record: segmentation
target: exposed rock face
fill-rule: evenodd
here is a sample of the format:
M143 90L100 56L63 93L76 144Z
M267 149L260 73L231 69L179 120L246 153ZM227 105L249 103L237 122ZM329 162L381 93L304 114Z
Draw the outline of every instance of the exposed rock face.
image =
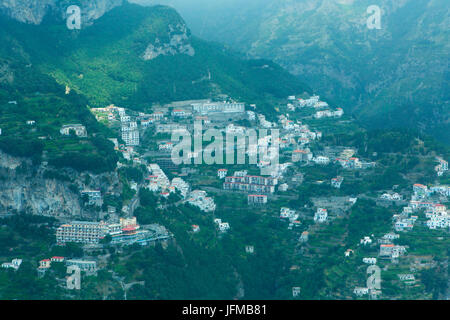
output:
M9 213L15 211L20 212L24 211L28 213L63 218L80 218L87 219L96 218L96 213L88 210L83 207L81 197L75 188L83 188L84 185L80 174L68 174L73 178L73 182L44 178L44 173L47 169L43 166L33 166L30 160L22 159L10 156L0 151L0 214ZM111 192L113 187L118 185L118 180L116 174L105 174L100 176L90 176L89 188L98 189Z
M66 16L66 8L74 4L73 1L67 0L2 0L0 3L0 11L6 14L12 18L25 23L39 25L47 14L52 13L63 18L63 20ZM82 22L85 24L90 24L97 19L113 8L120 5L125 1L122 0L82 0L76 2L80 3Z
M162 43L160 39L156 38L155 42L148 45L143 56L143 60L152 60L156 58L161 55L167 55L186 54L190 56L195 56L195 51L190 42L190 36L187 29L186 25L182 24L178 24L174 26L169 24L170 32L170 38L168 43Z
M40 24L42 21L45 15L49 12L50 8L55 6L57 0L4 0L0 2L0 11L6 14L12 18L22 22L33 24Z

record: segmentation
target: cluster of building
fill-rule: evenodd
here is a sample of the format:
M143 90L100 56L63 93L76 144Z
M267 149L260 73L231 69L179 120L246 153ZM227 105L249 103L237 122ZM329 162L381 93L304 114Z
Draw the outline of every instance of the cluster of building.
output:
M380 257L387 258L396 259L402 256L406 253L406 246L397 245L391 244L381 244L380 246L379 255Z
M448 162L443 159L438 157L437 160L440 163L435 167L435 171L436 171L438 176L442 176L447 170L448 172Z
M348 159L344 159L338 158L336 160L343 168L348 169L368 169L372 168L376 166L376 162L368 162L362 161L358 158L356 157L352 157Z
M89 205L102 206L103 202L103 199L100 190L83 190L82 192L81 190L81 195L87 197L88 203Z
M147 166L147 170L150 174L145 179L148 184L145 188L149 189L150 191L157 192L157 191L166 192L170 188L171 184L170 180L163 171L158 164L154 163L155 164L150 164ZM174 190L174 187L173 189L170 190Z
M394 201L398 201L402 200L402 196L400 194L396 193L390 194L392 193L385 193L380 196L380 199L385 200Z
M330 117L334 117L339 118L343 116L344 112L342 108L338 108L334 111L330 110L325 110L317 111L314 115L314 116L316 119L320 119Z
M213 198L212 197L208 197L206 192L202 190L193 190L189 195L187 202L192 205L199 208L202 211L207 212L211 212L215 211L216 207L216 205Z
M172 183L168 178L164 172L159 166L158 164L150 164L146 167L151 174L146 179L148 182L147 189L154 192L161 191L161 195L167 196L171 193L179 192L183 199L188 203L199 208L202 211L207 212L211 212L216 209L216 205L212 197L208 197L206 192L202 190L196 190L190 191L191 189L189 184L181 178L177 177L172 179Z
M288 108L292 107L297 108L311 107L314 108L324 108L328 107L328 103L324 102L325 101L320 101L320 96L316 95L315 95L306 99L298 98L295 97L297 96L289 96L288 99L291 102L288 104Z
M414 278L416 277L412 274L399 274L397 275L399 279L399 280L406 283L407 284L414 284L416 279Z
M408 206L403 208L403 214L410 213L419 210L424 210L425 215L428 220L426 223L430 229L440 229L438 228L446 229L450 228L450 217L446 206L440 203L436 203L428 200L428 198L435 194L447 197L450 197L450 188L447 186L433 186L429 188L427 186L420 184L413 184L413 194Z
M272 128L276 127L276 123L271 122L267 120L265 116L261 114L257 114L257 117L260 125L264 128Z
M168 141L169 142L163 142L158 145L158 149L159 151L170 152L173 150L174 144L172 142Z
M378 244L382 245L387 244L393 244L394 240L396 240L400 238L400 235L392 232L389 232L378 239Z
M75 221L69 224L61 225L56 232L56 240L59 245L63 245L70 242L86 244L87 245L95 245L100 243L100 240L104 239L108 234L111 238L111 244L123 244L127 245L136 243L143 244L147 244L152 241L167 239L171 237L165 228L161 226L157 227L153 226L143 229L138 225L135 217L131 218L120 218L119 223L93 222L79 221Z
M267 204L268 200L268 199L267 195L263 195L251 194L252 195L248 195L248 205L251 206L258 206Z
M40 260L39 262L38 271L45 271L51 268L51 264L57 262L55 263L60 263L65 261L65 257L55 256L54 257Z
M88 260L76 259L65 259L65 257L52 257L52 258L39 261L38 274L42 275L52 267L52 263L61 263L65 262L66 267L74 266L79 267L80 271L84 272L89 275L95 274L97 271L97 262Z
M313 160L313 154L308 147L305 149L296 149L292 151L292 162L308 162L312 160Z
M172 187L179 192L183 199L185 199L189 194L191 189L189 184L181 178L177 177L176 177L172 179L171 186Z
M301 222L297 219L299 218L299 214L294 210L290 209L286 207L282 207L280 210L280 218L283 219L288 219L289 223L288 229L289 228L290 229L295 226L297 227L301 225Z
M223 184L223 190L235 190L254 193L254 192L264 194L271 194L275 192L275 188L278 183L278 179L270 177L256 176L245 175L241 176L236 176L236 172L235 175L230 177L225 177L225 181Z
M401 214L393 216L394 224L394 230L398 232L406 231L410 231L413 229L414 225L418 218L418 216L410 215L404 211Z
M436 229L440 228L445 229L450 229L450 215L446 206L441 204L435 204L435 205L425 211L425 215L427 219L429 219L426 223L429 228L432 229Z
M414 184L413 186L413 190L414 194L413 199L416 200L426 199L434 194L439 194L446 197L450 197L450 186L439 186L441 185L435 186L431 186L429 189L427 186L420 184Z

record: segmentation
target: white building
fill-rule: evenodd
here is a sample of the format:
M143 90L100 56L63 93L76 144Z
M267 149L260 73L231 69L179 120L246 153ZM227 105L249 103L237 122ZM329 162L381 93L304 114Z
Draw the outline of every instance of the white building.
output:
M196 103L192 104L192 108L194 112L199 113L205 115L205 114L216 113L241 113L245 112L245 104L243 103L239 103L217 102L212 102L210 103Z
M318 208L314 216L314 221L318 223L322 223L327 221L328 215L327 210L322 208Z
M340 188L342 183L344 179L343 177L339 176L337 177L332 179L331 182L332 187L340 189L338 188Z
M324 156L318 156L314 158L313 157L313 161L317 164L322 165L328 165L330 163L330 159L328 157Z
M365 236L364 238L360 240L360 244L365 245L367 245L372 244L372 240L369 236Z
M376 264L377 262L377 258L371 257L365 257L367 258L363 258L363 263L368 264Z
M207 193L205 191L199 190L193 190L189 195L187 201L190 204L197 207L202 211L207 212L211 212L215 210L216 209L216 205L214 202L213 198L209 197L207 197Z
M224 179L227 175L228 174L228 170L226 169L219 169L217 173L217 175L220 179Z
M367 288L360 287L356 287L353 292L356 296L360 296L367 295L369 293L369 289Z
M129 146L138 146L140 142L139 137L139 131L137 127L137 123L135 122L124 122L126 123L122 123L121 132L122 130L122 139L128 147Z
M70 125L65 125L60 129L60 133L63 135L70 135L70 132L74 132L78 137L87 137L87 132L86 127L80 124L68 124Z
M301 287L293 287L292 290L292 295L294 298L299 296L301 292Z
M267 195L248 195L248 204L251 205L262 205L267 204L268 200L268 199Z
M21 264L22 264L22 259L16 259L18 258L14 259L10 262L2 263L1 267L7 269L12 269L17 270L19 269Z

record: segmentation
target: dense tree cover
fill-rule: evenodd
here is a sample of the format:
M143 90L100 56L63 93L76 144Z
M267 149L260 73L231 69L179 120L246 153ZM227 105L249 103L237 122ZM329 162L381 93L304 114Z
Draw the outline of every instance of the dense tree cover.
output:
M283 98L293 92L302 92L308 89L296 78L270 61L248 61L217 44L211 44L196 38L191 39L196 54L192 57L184 54L172 56L161 56L151 61L145 61L141 58L149 43L153 43L157 37L163 43L169 41L169 25L183 24L181 17L171 8L159 6L144 8L135 5L127 4L112 10L96 21L94 25L83 29L76 35L65 28L65 24L58 21L49 21L40 26L33 28L10 22L11 26L5 26L7 32L21 39L26 39L26 49L38 57L36 61L45 73L56 79L58 83L68 84L73 89L87 97L91 106L103 106L111 103L132 108L141 108L148 107L150 103L211 97L217 93L225 93L237 99L260 104L264 108L271 110L266 101L272 97ZM31 29L39 35L31 39L28 33ZM207 79L211 73L211 80Z
M0 270L0 299L5 300L58 300L62 298L63 289L59 287L57 282L54 277L46 276L42 278L38 278L36 269L29 261L24 261L18 271L6 270L8 271Z
M381 207L377 207L375 202L370 200L358 199L357 203L352 208L348 220L348 232L347 243L353 245L357 244L363 237L371 234L385 231L387 232L391 227L392 212L391 211Z
M428 293L432 293L434 299L439 299L441 295L446 294L448 286L448 271L445 275L445 270L436 267L436 268L422 270L420 274L421 280L425 287L425 289Z
M119 169L119 174L123 175L128 181L134 181L138 183L141 183L143 180L143 172L140 168L134 167L124 167Z

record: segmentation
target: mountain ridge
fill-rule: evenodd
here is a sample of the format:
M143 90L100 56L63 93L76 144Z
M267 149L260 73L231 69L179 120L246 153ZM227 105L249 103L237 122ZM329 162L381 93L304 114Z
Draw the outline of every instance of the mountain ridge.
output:
M430 133L446 142L450 141L449 57L450 17L446 2L442 0L425 1L421 0L379 1L375 4L381 8L381 30L369 30L365 24L368 17L367 8L375 3L369 0L355 1L331 0L238 1L216 1L212 3L202 0L193 0L189 4L178 0L161 0L152 2L170 4L179 10L191 25L193 33L212 41L220 41L246 53L249 57L272 59L305 81L320 94L333 103L340 105L356 116L369 127L400 126L418 127L424 132Z

